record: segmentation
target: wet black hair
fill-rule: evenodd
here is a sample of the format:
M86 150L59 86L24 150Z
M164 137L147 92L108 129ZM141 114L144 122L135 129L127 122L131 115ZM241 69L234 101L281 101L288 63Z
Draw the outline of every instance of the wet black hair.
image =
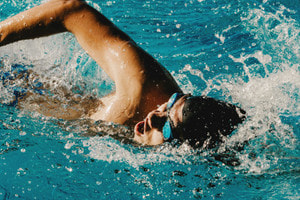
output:
M234 105L212 98L204 96L191 96L186 99L184 105L182 113L182 122L177 125L177 127L174 127L174 137L181 140L188 140L192 146L205 146L209 148L214 147L218 142L222 141L224 137L230 134L233 130L237 128L237 125L241 123L245 120L246 116L246 112L242 109Z

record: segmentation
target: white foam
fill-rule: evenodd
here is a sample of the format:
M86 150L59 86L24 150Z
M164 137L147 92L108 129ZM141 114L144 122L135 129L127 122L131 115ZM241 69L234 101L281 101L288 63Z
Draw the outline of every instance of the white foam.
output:
M111 162L115 161L125 163L133 167L138 168L143 165L148 164L154 163L169 162L183 163L188 164L191 162L187 156L193 155L193 150L188 145L184 144L179 148L175 148L167 145L163 146L160 148L140 148L142 149L132 147L128 148L116 141L112 140L108 135L104 137L93 137L83 141L83 146L88 148L89 152L88 156L95 159L104 161Z

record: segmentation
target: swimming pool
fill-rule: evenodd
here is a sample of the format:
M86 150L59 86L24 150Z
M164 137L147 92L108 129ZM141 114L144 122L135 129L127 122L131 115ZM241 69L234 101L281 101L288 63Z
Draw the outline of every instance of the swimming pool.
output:
M179 146L167 144L157 147L136 147L119 141L109 136L84 137L89 127L85 120L67 121L48 118L37 113L20 110L10 104L16 92L21 91L25 81L17 75L31 71L38 76L38 82L33 81L29 84L49 83L53 91L60 91L60 88L66 88L80 95L90 94L99 97L109 93L114 87L112 82L78 45L72 35L67 33L45 38L20 42L0 48L1 82L0 103L0 137L1 141L0 152L0 199L299 199L299 194L299 90L300 86L299 59L299 1L282 0L278 1L266 0L193 0L189 1L175 0L151 0L147 1L127 0L102 1L95 0L88 2L109 18L159 61L171 72L185 92L197 95L207 95L236 104L247 110L249 118L220 148L204 151L192 149L184 144ZM5 0L0 3L0 21L44 1ZM111 132L124 131L124 127L112 126ZM9 85L4 81L7 76L11 81Z

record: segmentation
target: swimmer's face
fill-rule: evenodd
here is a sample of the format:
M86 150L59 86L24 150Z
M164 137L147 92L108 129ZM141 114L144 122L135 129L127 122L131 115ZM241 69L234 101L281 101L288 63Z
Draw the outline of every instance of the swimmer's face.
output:
M167 120L167 103L165 103L159 107L155 110L151 111L144 120L136 124L134 130L135 135L134 138L135 141L144 145L155 145L162 144L164 141L163 131L163 127ZM185 98L183 97L182 97L174 104L170 110L169 114L169 118L173 123L175 127L179 124L178 123L182 122L182 111L184 103Z

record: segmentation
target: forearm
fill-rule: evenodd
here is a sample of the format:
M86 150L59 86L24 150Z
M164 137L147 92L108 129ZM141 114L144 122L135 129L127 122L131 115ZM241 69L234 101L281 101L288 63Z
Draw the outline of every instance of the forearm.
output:
M118 75L124 66L124 62L129 67L127 71L133 71L138 73L143 70L144 66L142 62L144 53L144 51L136 47L136 45L129 36L119 29L110 21L98 11L88 5L82 0L50 0L50 1L41 5L19 14L0 23L0 46L2 46L19 40L30 39L43 36L47 36L53 34L68 31L74 34L77 40L82 47L102 68L118 85L123 85L124 81L120 80L116 81L121 77L125 80L124 75Z
M74 0L52 0L48 2L23 12L0 23L0 46L1 46L17 41L27 39L31 39L39 37L46 36L67 31L64 24L64 20L67 15L72 12L78 7L84 3L80 1Z

